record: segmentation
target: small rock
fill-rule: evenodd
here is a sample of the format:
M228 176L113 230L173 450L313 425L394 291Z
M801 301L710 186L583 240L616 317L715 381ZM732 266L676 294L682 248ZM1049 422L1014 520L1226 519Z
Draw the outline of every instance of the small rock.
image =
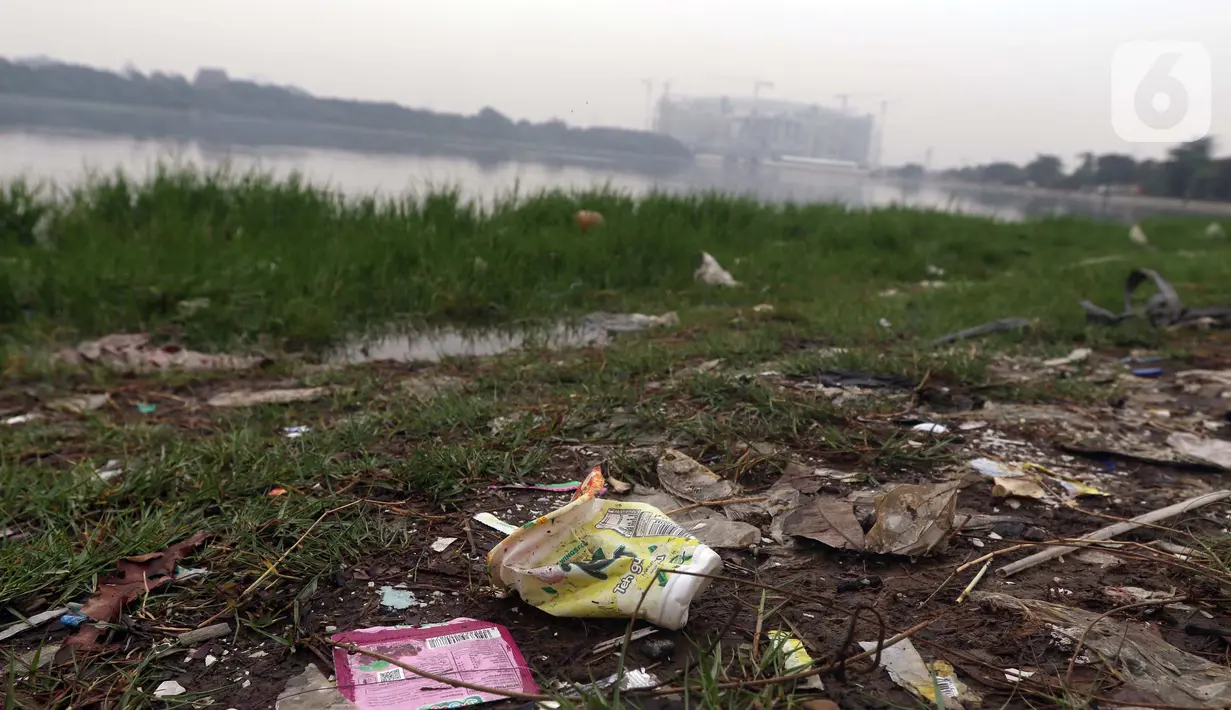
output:
M880 588L883 584L883 580L880 576L872 575L853 580L847 580L838 583L836 591L842 593L859 591L865 589L871 589Z
M641 652L648 658L655 661L660 661L669 657L675 649L675 643L672 639L651 639L644 641L641 645Z

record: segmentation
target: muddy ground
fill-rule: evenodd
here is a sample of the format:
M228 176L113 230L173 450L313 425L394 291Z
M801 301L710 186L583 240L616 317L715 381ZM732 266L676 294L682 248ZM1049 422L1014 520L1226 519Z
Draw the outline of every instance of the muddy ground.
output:
M1141 697L1120 671L1087 651L1069 674L1072 646L1044 624L957 597L982 565L954 573L959 566L992 552L1031 542L1076 538L1114 522L1227 487L1225 471L1205 461L1163 461L1170 432L1227 440L1230 382L1184 374L1195 370L1231 372L1231 352L1220 339L1203 337L1178 355L1146 363L1123 362L1128 350L1102 350L1075 364L1045 367L1039 357L996 356L982 382L943 372L887 372L899 378L853 386L841 368L779 374L772 362L748 368L681 366L632 376L632 387L655 393L657 407L672 424L659 429L639 415L623 434L616 416L570 430L568 398L537 392L514 436L535 440L545 456L521 481L548 483L579 479L596 463L636 487L658 487L655 462L663 447L672 445L740 486L745 497L763 494L788 470L810 479L809 496L842 499L896 484L962 480L954 531L943 548L916 559L840 550L797 536L774 541L771 515L747 518L762 529L762 542L744 549L721 549L728 581L717 581L693 603L689 623L679 632L660 630L648 638L675 642L667 656L649 652L645 641L632 642L626 660L674 686L710 653L720 653L722 680L752 678L741 664L756 636L763 590L777 612L760 627L791 629L822 664L853 653L847 641L853 610L863 609L853 641L876 640L881 618L886 636L930 620L912 639L925 660L946 659L988 707L1107 706ZM333 674L331 653L322 640L334 631L475 617L507 626L545 690L555 681L589 681L616 672L620 652L589 653L595 643L623 635L626 621L556 618L490 588L483 557L502 535L469 520L484 510L516 525L564 504L571 494L487 487L507 480L481 468L459 471L456 489L443 499L389 480L379 473L326 483L335 504L364 499L362 514L403 528L398 545L345 549L312 579L280 571L277 581L246 597L241 592L265 570L249 562L183 584L175 603L150 614L129 603L123 627L109 634L110 649L39 673L53 679L34 682L9 674L8 697L20 707L136 705L271 708L289 680L311 662ZM1171 645L1221 665L1231 665L1229 642L1191 627L1230 629L1226 534L1231 505L1224 501L1115 538L1141 544L1066 556L1005 579L994 570L1039 548L1021 549L995 557L977 589L1104 613L1133 601L1108 589L1136 587L1187 597L1184 608L1144 606L1117 612L1113 619L1150 624ZM96 435L75 433L84 415L114 431L133 426L170 428L178 437L210 440L236 425L200 403L221 392L305 385L313 377L293 370L225 375L125 375L103 383L73 374L57 380L57 394L102 390L111 396L106 408L83 415L49 411L47 392L26 384L0 394L2 416L39 411L43 418L11 427L44 427L57 446L9 439L4 454L10 464L60 474L105 458ZM701 388L680 383L691 376L737 388L754 386L788 399L837 406L840 417L787 436L770 431L764 441L701 437L684 424L703 413L716 421L747 416L744 410L710 410ZM828 697L843 708L916 707L922 702L895 684L884 671L863 661L824 676L825 691L772 696L781 705ZM1053 486L1042 499L992 497L993 481L970 468L970 458L1039 464L1107 494L1071 497ZM500 366L480 363L422 368L385 363L350 369L336 378L361 378L393 397L446 377L463 392ZM311 423L305 440L362 411L360 403L326 399L272 406L278 413L243 421L273 435L288 421ZM155 642L208 622L230 621L233 634L150 662ZM4 642L12 655L63 641L73 631L54 621ZM408 456L423 444L419 433L394 427L379 436L381 456ZM58 602L55 589L8 598L10 613L34 614ZM367 444L336 447L327 463L362 471L374 452ZM381 606L381 586L405 585L424 605L401 611ZM205 567L238 543L223 532L184 564ZM172 678L189 691L181 697L154 699L151 687ZM268 529L294 557L296 534L277 531L275 510ZM274 499L316 496L311 485L289 486ZM1185 557L1148 545L1160 541L1198 549ZM938 436L912 430L919 421L943 424L949 432ZM106 659L120 676L93 675L89 665ZM1021 683L1005 679L1009 667L1037 672ZM8 524L37 534L39 520L27 517ZM575 356L598 367L606 355L593 349ZM440 537L458 538L441 554L428 549ZM979 516L1001 516L993 525L965 527ZM1158 378L1132 375L1146 366L1163 368ZM155 402L152 415L137 409Z

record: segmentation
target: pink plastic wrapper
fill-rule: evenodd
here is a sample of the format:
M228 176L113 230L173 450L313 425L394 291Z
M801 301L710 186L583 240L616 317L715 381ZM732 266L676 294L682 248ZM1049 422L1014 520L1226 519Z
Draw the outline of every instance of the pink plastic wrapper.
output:
M332 640L338 643L351 643L383 654L428 672L474 684L531 694L540 692L523 657L506 627L488 622L461 618L449 622L415 628L382 627L344 632L333 635ZM453 687L423 678L390 663L334 647L338 691L362 710L421 710L457 707L505 699L506 696Z

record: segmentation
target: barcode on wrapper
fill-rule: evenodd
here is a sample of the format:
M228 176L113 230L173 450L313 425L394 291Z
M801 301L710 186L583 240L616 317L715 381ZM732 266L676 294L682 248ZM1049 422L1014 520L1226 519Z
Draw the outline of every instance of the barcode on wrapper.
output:
M379 683L383 682L400 681L404 679L404 673L402 668L394 668L387 671L379 672L377 682Z
M646 536L653 537L665 536L670 537L684 537L687 533L678 525L672 520L665 518L653 520L648 527L648 532Z
M426 640L428 649L434 649L463 642L475 640L487 640L499 638L499 632L493 628L483 628L471 631L430 638Z
M958 698L960 693L953 678L948 676L941 676L937 675L935 678L936 684L945 697L954 698Z

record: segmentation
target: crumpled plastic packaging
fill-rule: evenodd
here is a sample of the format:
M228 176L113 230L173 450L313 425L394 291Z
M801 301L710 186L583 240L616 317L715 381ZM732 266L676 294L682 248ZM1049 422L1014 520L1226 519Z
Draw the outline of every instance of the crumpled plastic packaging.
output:
M713 575L723 568L720 557L655 507L647 504L597 498L605 483L600 467L591 470L568 504L513 531L487 554L488 570L494 587L515 589L525 601L553 615L565 617L627 618L632 615L668 629L680 629L687 621L690 602L710 584L708 578L670 572L674 570Z

